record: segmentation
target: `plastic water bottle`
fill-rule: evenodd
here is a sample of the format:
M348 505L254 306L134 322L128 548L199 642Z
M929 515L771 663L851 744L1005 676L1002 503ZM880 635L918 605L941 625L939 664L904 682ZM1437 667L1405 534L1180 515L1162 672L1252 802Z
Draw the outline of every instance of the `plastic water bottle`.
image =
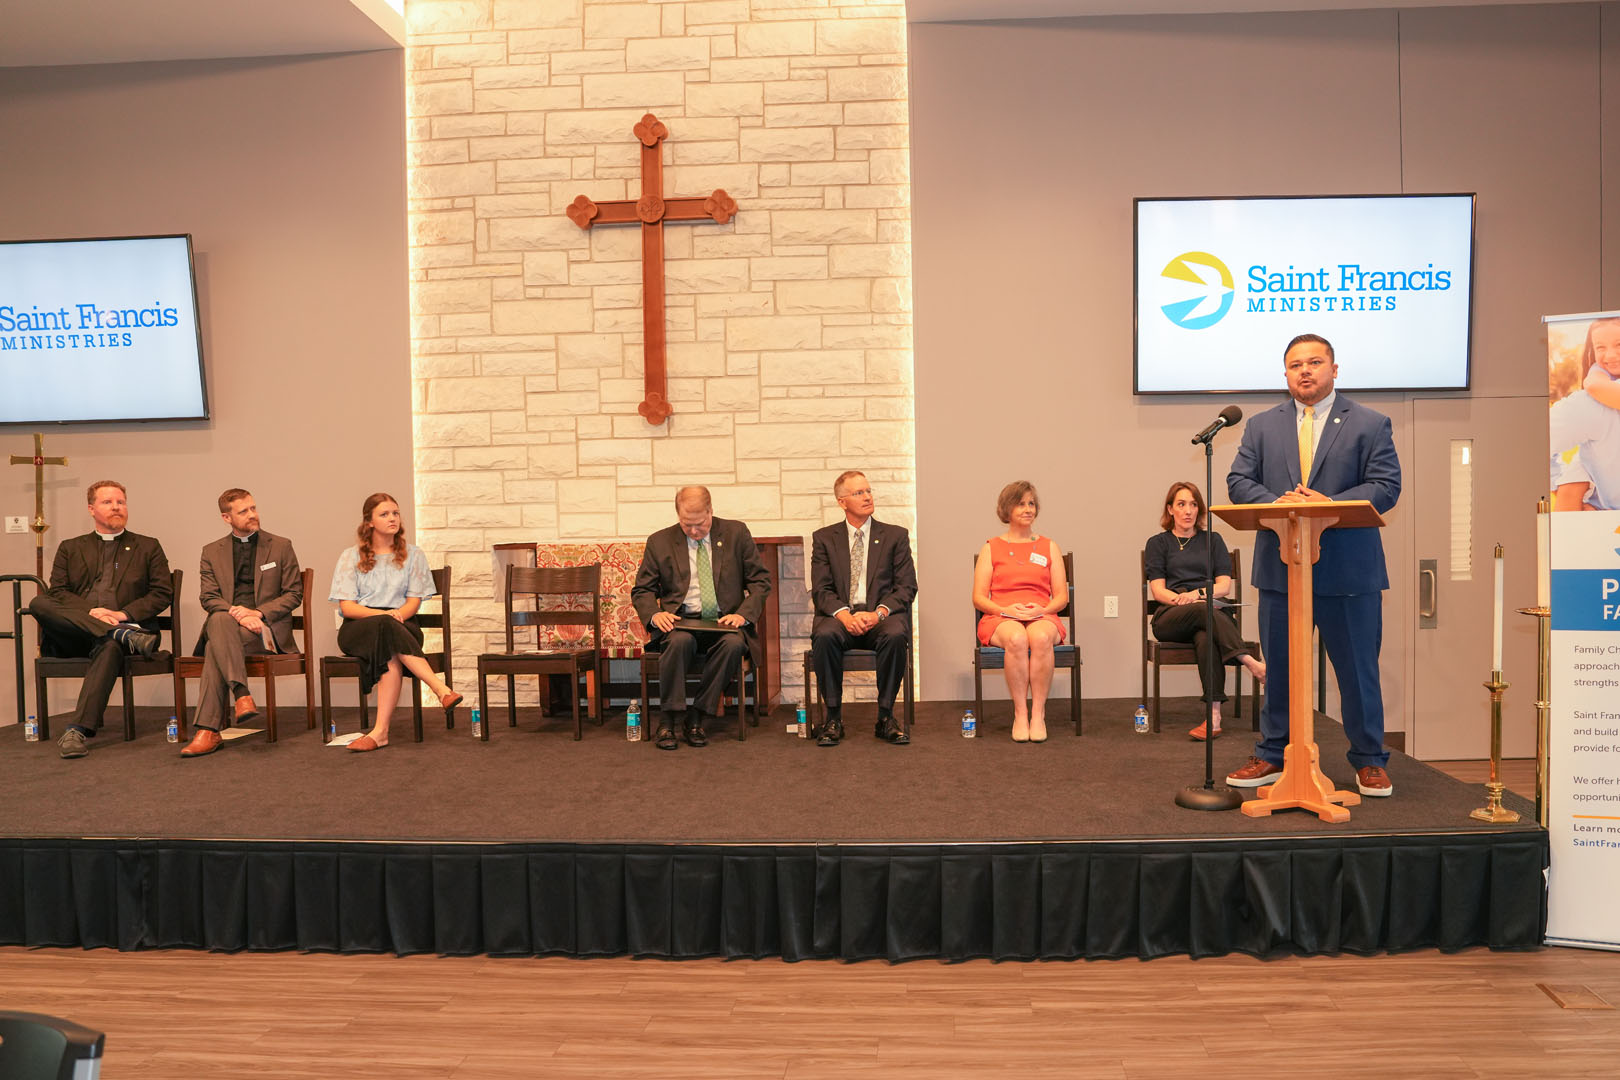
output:
M328 742L336 739L338 734L337 729L337 724L334 717L328 724Z
M26 719L24 737L26 742L39 742L39 726L35 715L29 714Z
M179 732L177 716L172 714L168 721L166 731L166 738L169 743L177 743L179 740Z
M970 709L964 711L961 723L961 734L963 738L975 738L977 722L974 712Z
M632 699L629 704L626 715L626 737L628 742L638 742L642 740L641 708L639 699Z
M1134 730L1136 734L1149 734L1151 730L1147 711L1144 705L1139 704L1136 709L1134 715Z
M809 724L807 714L807 710L804 704L800 703L797 708L796 713L796 733L799 738L807 738L809 733Z
M474 708L471 712L471 721L470 728L473 739L481 739L483 734L483 722L480 709Z

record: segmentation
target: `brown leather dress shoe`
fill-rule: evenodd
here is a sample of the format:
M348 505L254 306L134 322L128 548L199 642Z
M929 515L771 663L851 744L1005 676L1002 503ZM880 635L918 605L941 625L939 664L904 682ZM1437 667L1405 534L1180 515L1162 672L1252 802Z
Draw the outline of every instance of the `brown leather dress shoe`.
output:
M181 751L181 756L187 758L203 756L215 752L221 747L223 740L219 733L213 730L199 727L188 744Z
M1392 783L1386 771L1379 767L1364 767L1356 771L1357 789L1361 795L1369 797L1386 797L1392 795L1393 791Z
M233 724L240 726L257 719L260 714L251 695L247 694L236 699L233 708Z
M1229 786L1243 788L1254 788L1275 782L1283 771L1283 766L1274 764L1251 755L1244 765L1227 776L1226 781Z

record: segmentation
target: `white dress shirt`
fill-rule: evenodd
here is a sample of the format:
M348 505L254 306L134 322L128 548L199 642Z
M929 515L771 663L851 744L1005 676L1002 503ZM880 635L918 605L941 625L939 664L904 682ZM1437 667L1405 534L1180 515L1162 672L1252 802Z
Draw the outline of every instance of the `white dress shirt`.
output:
M864 572L857 581L853 573L853 563L851 563L851 575L849 604L838 611L851 611L865 604L866 600L866 576ZM860 528L862 532L868 572L870 568L871 550L871 542L873 519L869 518ZM846 536L849 546L849 550L853 551L857 527L850 524L846 516ZM889 613L887 608L880 605L878 612L884 616Z

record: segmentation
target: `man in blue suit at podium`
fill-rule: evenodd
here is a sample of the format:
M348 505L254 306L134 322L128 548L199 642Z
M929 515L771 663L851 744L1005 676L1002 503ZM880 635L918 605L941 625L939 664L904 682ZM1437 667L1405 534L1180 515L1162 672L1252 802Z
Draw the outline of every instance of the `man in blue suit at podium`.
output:
M1355 403L1334 391L1337 367L1331 343L1318 335L1304 334L1292 339L1285 351L1285 372L1291 400L1254 417L1248 424L1227 479L1229 499L1237 504L1367 500L1383 515L1394 507L1401 491L1401 474L1388 417ZM1379 528L1337 528L1324 531L1313 575L1314 619L1338 679L1350 763L1356 771L1358 791L1365 796L1388 796L1394 791L1388 776L1379 668L1382 622L1382 592L1389 584ZM1252 581L1258 590L1261 643L1268 671L1268 689L1261 717L1261 738L1248 762L1227 777L1228 785L1253 788L1274 782L1281 771L1289 730L1287 569L1280 558L1278 534L1263 528L1256 535Z

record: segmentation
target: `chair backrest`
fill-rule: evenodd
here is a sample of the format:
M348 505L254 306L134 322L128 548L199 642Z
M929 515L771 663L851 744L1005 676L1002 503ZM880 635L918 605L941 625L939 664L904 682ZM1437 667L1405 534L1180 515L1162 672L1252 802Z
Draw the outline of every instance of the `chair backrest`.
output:
M0 1012L0 1075L10 1080L93 1080L98 1076L104 1044L104 1034L71 1022L46 1015L17 1012Z
M506 570L508 566L531 567L539 565L539 546L536 541L524 542L498 543L491 546L492 560L493 599L498 603L504 600L507 577Z
M155 621L160 631L165 630L170 631L172 655L182 655L184 647L182 643L181 608L180 602L183 571L174 568L171 572L172 601L167 613L157 616Z
M1065 552L1063 558L1067 589L1067 603L1064 608L1054 614L1058 617L1066 619L1068 624L1066 641L1072 645L1075 641L1075 614L1074 595L1075 587L1072 552ZM977 628L978 622L983 613L974 606L973 613L974 646L978 649ZM973 561L976 569L978 556L975 554Z
M1231 548L1229 552L1232 570L1231 576L1233 582L1232 589L1228 597L1234 606L1230 609L1241 637L1243 622L1243 609L1240 605L1242 600L1242 548Z
M306 566L301 573L303 598L301 608L292 614L291 625L293 630L299 637L301 654L306 657L311 657L313 622L314 570Z
M451 681L449 666L452 654L451 591L451 569L446 565L431 571L439 607L438 612L424 612L419 609L414 618L420 628L427 629L439 629L442 633L442 653L446 682Z
M509 653L515 651L514 627L532 625L535 629L535 648L542 648L540 628L545 626L590 628L590 644L593 649L601 646L601 563L582 566L552 567L525 567L508 564L505 597L506 648ZM512 601L515 596L533 596L535 602L533 610L516 610Z

